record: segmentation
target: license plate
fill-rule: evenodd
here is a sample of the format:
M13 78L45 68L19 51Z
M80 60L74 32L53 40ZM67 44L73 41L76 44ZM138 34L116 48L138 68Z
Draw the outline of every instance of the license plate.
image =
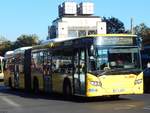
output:
M126 90L124 89L113 89L113 93L117 93L124 92Z

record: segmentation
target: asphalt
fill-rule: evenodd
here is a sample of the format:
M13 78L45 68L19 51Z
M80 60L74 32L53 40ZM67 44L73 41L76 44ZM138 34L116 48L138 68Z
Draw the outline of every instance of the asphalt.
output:
M150 113L150 94L136 95L126 95L120 96L120 98L116 100L114 100L107 98L90 98L73 97L69 99L64 98L62 95L54 94L55 95L43 94L37 94L29 93L19 90L11 90L10 88L6 88L3 84L4 83L0 83L0 113L105 113L103 112L112 113L117 113L115 112L122 113Z

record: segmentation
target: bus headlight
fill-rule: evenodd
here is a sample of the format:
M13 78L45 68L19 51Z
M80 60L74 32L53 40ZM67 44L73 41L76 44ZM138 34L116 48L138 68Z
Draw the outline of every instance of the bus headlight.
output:
M143 79L139 79L135 80L135 84L134 82L135 85L140 84L143 82Z
M101 88L102 84L102 83L98 81L90 81L90 84L94 86L100 86Z

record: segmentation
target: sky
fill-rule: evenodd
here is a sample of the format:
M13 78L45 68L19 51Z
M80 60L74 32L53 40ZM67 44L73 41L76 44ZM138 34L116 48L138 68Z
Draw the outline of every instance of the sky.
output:
M134 25L138 25L141 23L145 23L149 28L150 26L150 18L149 11L150 13L150 8L149 3L150 5L150 0L0 0L0 36L3 36L12 41L16 41L16 40L20 35L25 34L37 34L40 38L40 40L45 40L47 36L48 32L48 26L51 25L52 21L58 17L58 5L65 1L74 1L78 3L82 1L90 1L94 2L95 6L95 16L115 17L122 21L127 29L130 29L130 21L132 17L134 21Z

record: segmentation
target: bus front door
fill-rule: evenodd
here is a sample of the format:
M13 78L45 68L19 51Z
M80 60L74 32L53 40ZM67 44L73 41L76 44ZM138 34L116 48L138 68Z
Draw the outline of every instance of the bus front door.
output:
M52 77L51 64L51 59L52 61L50 53L46 51L45 53L44 51L44 58L43 67L43 71L44 85L44 91L50 93L52 92Z
M85 60L86 56L85 58L85 51L83 50L78 50L80 51L76 52L73 59L75 60L73 60L74 62L74 66L73 81L73 90L74 88L73 92L74 90L74 95L85 95L85 88L86 90L85 83L85 69L86 65Z

